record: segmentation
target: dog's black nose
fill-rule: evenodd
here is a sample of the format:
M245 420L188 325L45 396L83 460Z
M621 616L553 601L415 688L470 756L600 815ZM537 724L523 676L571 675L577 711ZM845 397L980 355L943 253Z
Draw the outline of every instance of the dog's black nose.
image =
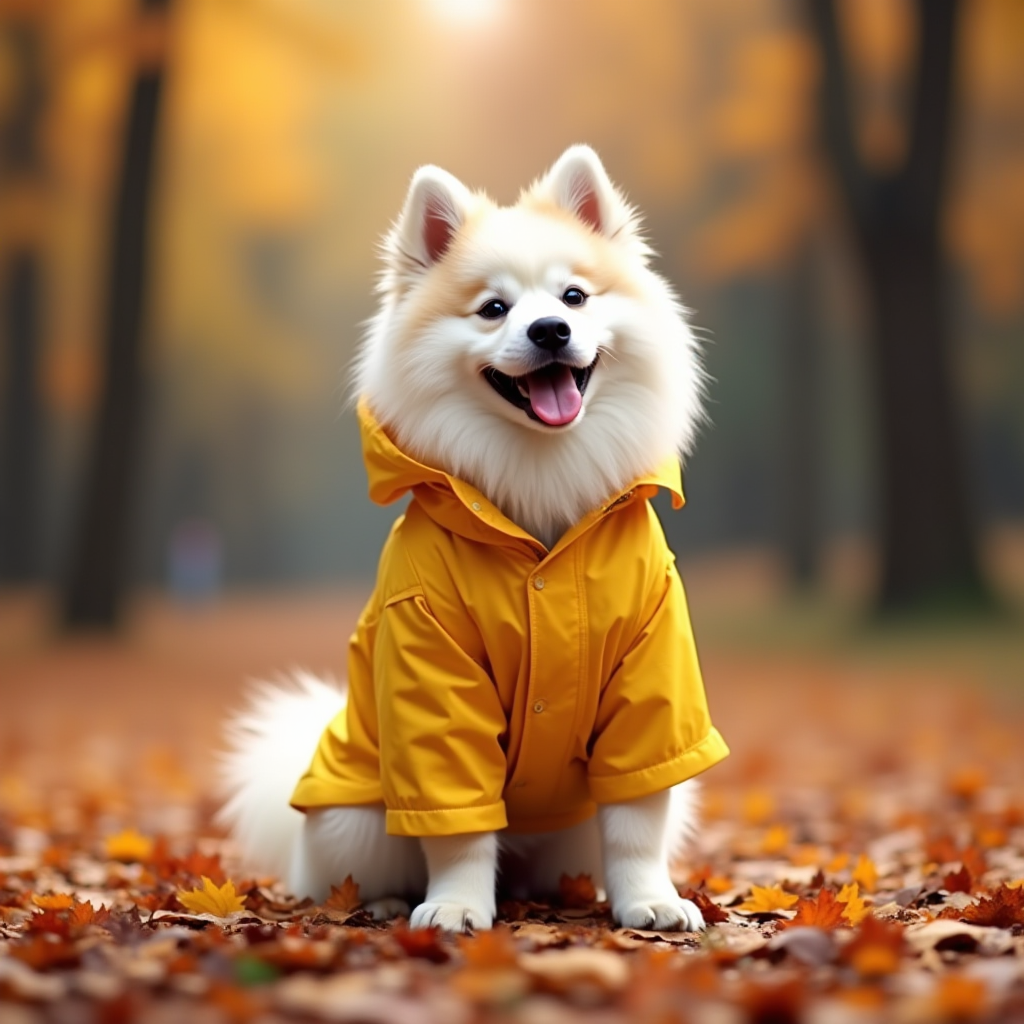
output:
M527 329L527 337L540 348L550 351L558 350L568 344L571 336L571 329L567 322L558 316L550 316L537 319Z

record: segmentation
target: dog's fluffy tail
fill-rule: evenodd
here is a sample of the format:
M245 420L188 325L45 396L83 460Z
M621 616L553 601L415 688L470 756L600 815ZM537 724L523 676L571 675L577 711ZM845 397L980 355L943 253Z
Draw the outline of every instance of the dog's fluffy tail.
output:
M311 761L319 739L328 722L345 707L346 693L336 684L303 672L296 672L277 683L257 682L250 691L247 705L229 720L226 729L227 749L221 757L218 791L224 802L217 816L218 823L229 830L248 869L287 878L304 816L288 805L293 789Z

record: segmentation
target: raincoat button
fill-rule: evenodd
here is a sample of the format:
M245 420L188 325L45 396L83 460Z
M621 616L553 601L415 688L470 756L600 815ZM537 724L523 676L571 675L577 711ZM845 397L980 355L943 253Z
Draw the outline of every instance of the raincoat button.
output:
M480 503L474 501L471 506L472 509L477 512L480 512L482 507Z
M546 707L546 703L542 700L537 700L533 705L533 711L538 714L542 713Z
M545 581L543 577L539 576L534 578L533 585L535 589L539 591L543 589L545 585Z

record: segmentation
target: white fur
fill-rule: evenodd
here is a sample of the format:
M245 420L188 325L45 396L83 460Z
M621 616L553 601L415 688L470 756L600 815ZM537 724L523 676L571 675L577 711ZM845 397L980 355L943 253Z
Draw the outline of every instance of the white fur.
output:
M500 853L502 880L512 896L522 898L557 894L561 875L589 874L599 888L606 887L617 920L632 927L702 927L699 913L690 902L677 898L667 868L695 829L698 783L693 780L650 798L601 808L597 818L557 832L523 835L485 833L419 840L386 834L384 808L378 805L322 808L303 815L287 806L296 781L308 765L325 724L344 706L344 696L336 685L299 673L278 684L257 683L248 707L229 722L229 749L222 760L221 789L228 798L217 819L231 831L248 868L285 877L292 892L321 901L350 874L360 885L360 895L375 918L408 915L411 903L424 899L411 916L413 927L436 925L452 930L490 927L495 913L495 881Z
M288 805L297 780L307 770L325 725L345 706L345 694L332 680L326 682L302 671L275 684L260 682L250 686L247 706L230 719L226 728L227 752L220 758L219 793L225 801L217 816L218 823L229 830L241 849L247 868L288 878L295 850L303 825L304 815Z
M670 824L671 796L668 790L626 803L603 805L598 813L605 869L604 879L613 915L622 926L640 928L698 930L704 927L702 915L694 903L680 897L669 875Z
M380 310L372 322L356 366L355 387L404 451L473 484L508 516L550 546L573 523L671 455L687 456L699 425L704 381L696 342L672 288L647 265L650 255L635 216L589 147L574 146L510 208L499 208L437 167L422 167L415 175L402 213L385 244ZM607 891L616 920L634 927L701 928L698 908L679 897L669 878L668 862L695 827L695 782L628 803L603 806L595 819L558 832L525 836L488 833L414 839L386 835L383 806L327 807L303 816L287 808L293 786L310 762L322 729L343 704L339 690L300 675L290 686L257 688L250 707L233 721L222 775L227 802L221 814L250 865L285 876L294 891L319 899L351 873L375 917L408 912L407 898L424 900L410 915L413 927L437 925L450 930L491 927L498 869L512 894L522 897L556 892L561 875L587 873ZM573 338L560 357L575 367L589 366L599 356L581 412L570 425L555 428L533 421L494 392L481 373L489 365L515 377L537 368L542 357L525 333L533 319L556 314L569 322ZM511 307L501 321L485 320L476 311L495 296ZM567 307L560 298L571 285L589 295L582 307Z
M703 375L696 341L672 288L647 265L650 251L639 234L635 214L609 182L595 153L587 147L573 147L515 208L497 208L435 168L422 169L412 183L414 196L427 188L457 227L472 221L469 237L453 246L450 274L485 285L466 308L435 318L409 338L431 284L432 263L423 261L422 245L408 258L424 203L408 202L385 246L386 269L381 282L382 300L356 364L355 387L405 451L474 485L513 520L549 544L610 495L672 455L687 456L702 418ZM602 355L584 399L583 412L571 426L551 429L528 419L493 392L480 373L488 365L516 377L532 367L537 351L526 339L526 328L536 315L556 312L568 321L573 331L574 365L588 365L598 351ZM569 268L596 258L594 239L530 206L545 199L572 210L585 190L593 190L606 222L601 241L616 247L628 269L633 292L593 293L584 306L570 309L559 302L563 290L575 280ZM512 302L510 315L498 325L474 314L486 292Z

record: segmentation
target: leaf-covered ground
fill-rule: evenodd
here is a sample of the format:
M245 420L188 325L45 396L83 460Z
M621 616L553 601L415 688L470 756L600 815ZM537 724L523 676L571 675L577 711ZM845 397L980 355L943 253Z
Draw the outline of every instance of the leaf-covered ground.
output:
M686 861L676 866L676 884L702 906L710 927L702 936L617 929L587 878L566 879L554 904L503 903L495 931L459 938L371 923L359 909L358 878L340 883L323 907L296 901L272 879L246 877L210 824L209 753L218 724L244 673L290 662L285 652L310 640L310 663L342 644L352 605L321 611L325 638L311 639L308 613L250 609L208 618L160 612L123 640L53 643L28 612L16 629L0 607L0 1022L341 1021L364 1022L695 1022L1024 1021L1024 715L1017 687L1024 681L1024 648L1006 629L960 641L941 634L868 647L785 636L783 622L770 642L735 629L730 643L709 623L703 659L714 713L735 755L706 776L704 826ZM284 623L272 644L262 628L276 618ZM322 663L340 668L337 651Z

